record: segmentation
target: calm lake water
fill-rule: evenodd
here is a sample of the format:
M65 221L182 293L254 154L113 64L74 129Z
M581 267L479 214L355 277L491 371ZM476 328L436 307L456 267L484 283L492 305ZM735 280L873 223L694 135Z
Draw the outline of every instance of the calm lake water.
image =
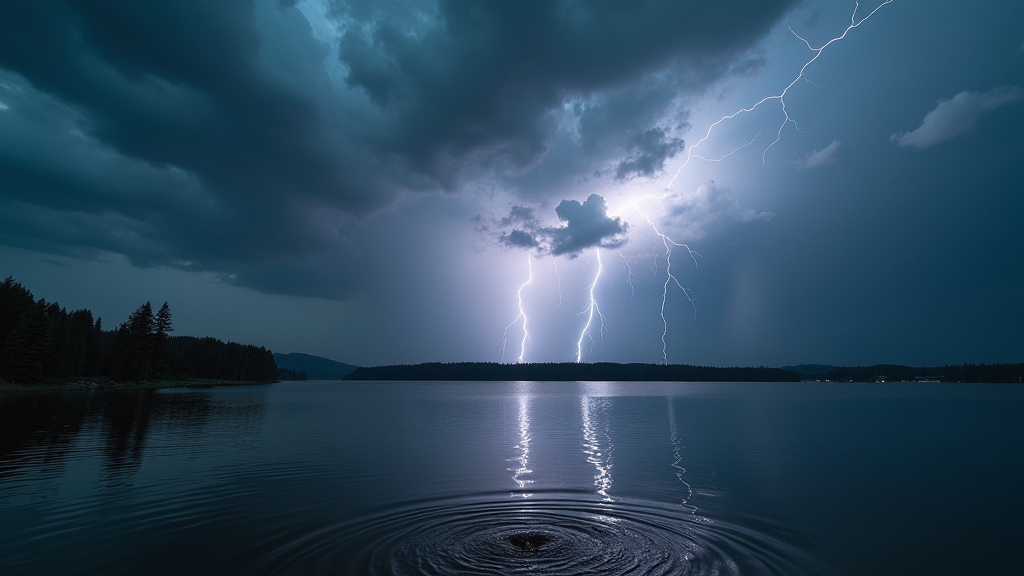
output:
M930 384L474 383L309 382L193 390L13 395L0 396L0 574L776 574L1020 575L1024 569L1024 386Z

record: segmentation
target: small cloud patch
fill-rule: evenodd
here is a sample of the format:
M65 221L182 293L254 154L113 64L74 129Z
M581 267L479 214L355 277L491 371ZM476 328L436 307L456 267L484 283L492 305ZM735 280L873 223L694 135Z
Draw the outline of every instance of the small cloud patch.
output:
M794 162L796 169L801 170L810 169L834 163L836 160L836 154L841 145L840 140L833 140L830 144L819 150L815 150L811 152Z
M506 245L521 248L534 248L539 246L539 241L533 234L519 229L514 229L500 237Z
M1003 106L1016 102L1024 93L1018 86L996 88L985 93L964 91L947 100L940 100L935 109L927 113L921 125L914 131L895 133L889 138L901 147L914 147L920 149L926 148L970 131L981 116Z

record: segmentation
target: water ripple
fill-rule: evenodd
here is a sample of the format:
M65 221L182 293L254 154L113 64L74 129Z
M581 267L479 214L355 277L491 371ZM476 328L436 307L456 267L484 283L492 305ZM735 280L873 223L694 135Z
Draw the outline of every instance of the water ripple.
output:
M769 574L798 574L806 571L808 558L800 551L769 536L695 516L677 505L635 500L599 501L584 493L541 492L528 501L512 499L501 493L408 503L331 525L277 547L265 558L260 570L275 573L329 573L378 575L551 574L570 576L580 574L692 575Z

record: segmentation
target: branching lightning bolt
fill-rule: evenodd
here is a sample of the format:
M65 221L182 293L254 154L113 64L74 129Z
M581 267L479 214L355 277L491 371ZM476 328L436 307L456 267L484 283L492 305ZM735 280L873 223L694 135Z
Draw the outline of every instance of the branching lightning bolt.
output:
M856 15L859 8L859 2L855 3L849 26L838 36L833 38L818 48L814 48L809 41L799 35L789 27L790 32L797 38L802 41L814 55L803 64L797 75L780 93L764 97L752 105L722 117L710 125L702 138L688 147L686 157L666 187L670 188L681 172L692 158L699 157L693 153L694 149L709 139L715 128L724 122L746 113L751 112L767 102L774 100L779 101L783 114L783 120L777 130L776 137L762 152L762 164L764 164L767 151L780 141L782 132L786 125L790 123L797 127L796 122L789 116L786 100L789 90L801 80L806 80L805 72L808 67L817 60L828 46L845 38L850 31L858 27L870 18L880 9L894 0L885 0L866 16L858 21Z
M598 267L597 271L592 282L589 287L589 305L576 317L586 314L588 315L586 324L584 326L577 344L577 363L582 362L582 344L584 339L589 336L593 344L594 342L593 336L590 333L590 328L596 312L600 322L600 330L602 338L605 332L604 317L601 313L594 294L595 289L603 271L603 267L600 255L600 250L595 247L594 252Z
M559 300L559 308L560 314L564 314L563 305L562 284L568 286L568 282L558 273L557 264L556 260L553 257L552 262L553 268L556 279L556 283Z
M816 48L807 40L788 27L790 33L802 42L812 54L801 66L796 76L779 93L764 97L751 105L726 115L711 123L702 137L687 147L685 157L664 189L670 190L682 171L694 158L715 164L708 176L727 158L762 139L760 131L748 142L719 157L710 157L697 153L697 149L707 141L721 124L757 109L771 101L778 101L781 109L783 118L776 131L776 136L762 151L762 164L765 164L767 152L779 142L786 126L792 124L799 131L800 127L790 115L786 98L793 87L802 80L812 83L805 75L806 71L830 45L844 39L850 31L864 23L883 7L895 0L885 0L858 21L859 2L856 2L849 24L840 34ZM665 201L671 194L667 192L659 196L651 194L635 199L618 210L630 207L643 217L660 240L664 249L666 267L660 311L663 327L662 340L662 363L667 364L667 343L668 323L665 315L669 285L674 283L684 295L696 314L698 310L696 300L690 290L684 287L672 269L672 254L674 249L682 248L687 251L699 274L703 273L699 260L708 260L684 243L675 240L659 230L652 219L636 205L643 200ZM589 304L584 310L575 316L574 320L586 315L587 319L577 342L576 362L582 362L582 347L584 339L589 337L592 344L596 344L591 330L596 312L599 321L602 340L606 332L605 323L595 296L595 289L603 271L600 250L595 246L594 253L598 265L597 272L588 288ZM523 302L523 292L532 281L532 259L528 258L529 277L517 291L519 314L505 329L501 351L503 359L507 341L508 330L521 319L523 323L523 337L518 362L523 362L526 343L530 339L527 327L528 322ZM619 256L627 272L627 280L635 297L634 275L625 257L620 252ZM555 272L558 282L560 311L562 307L561 284L566 281L559 275L556 267ZM657 275L659 256L654 258L653 267Z
M619 250L618 255L623 265L627 275L626 279L631 289L631 300L635 299L636 293L635 284L636 276L633 272L628 262L623 254Z
M709 158L696 154L692 157L714 163L715 165L708 173L706 177L709 178L720 165L722 161L736 153L740 150L749 146L759 139L761 132L760 129L751 140L745 144L739 146L728 153L718 158Z
M843 32L817 48L813 47L810 42L788 27L789 31L797 38L802 41L813 54L801 67L796 77L777 94L764 97L752 105L722 117L708 127L703 137L687 148L686 157L665 188L669 190L684 168L694 158L716 163L714 171L723 160L757 141L760 135L760 131L747 143L718 158L711 158L695 153L695 149L709 139L717 126L728 120L752 111L769 101L778 100L783 113L783 119L776 131L776 137L762 151L762 163L764 165L767 151L780 141L783 129L791 122L799 131L799 127L789 114L786 98L791 88L801 80L807 80L805 73L808 67L817 60L828 46L845 38L850 31L858 27L870 18L880 9L894 0L885 0L866 16L857 21L857 14L860 2L856 2L849 24ZM667 345L666 341L668 326L665 310L669 284L674 282L690 303L696 315L697 310L696 301L690 291L682 285L672 271L671 255L674 247L685 248L696 266L698 273L702 272L698 258L705 259L686 244L675 241L660 231L649 216L640 210L634 202L630 204L648 223L661 240L665 249L666 271L660 312L663 325L662 343L663 347L662 362L667 364ZM646 196L662 202L668 195L656 196Z
M637 206L637 202L645 199L664 200L666 196L649 195L633 201L620 208L616 213L625 208L633 208L648 224L663 245L666 264L666 273L661 301L660 314L663 323L662 344L662 363L667 365L667 341L668 323L665 314L669 285L674 283L678 287L692 307L695 315L698 311L697 302L690 290L684 287L672 270L672 262L671 258L673 249L677 247L685 249L693 262L698 274L705 273L700 264L699 259L708 260L705 257L685 243L678 242L659 230L653 219ZM629 275L633 275L623 256L619 254L629 271ZM657 257L654 262L654 270L657 271Z
M510 324L505 327L501 349L501 357L503 360L507 342L508 330L522 318L523 337L521 343L521 351L517 360L518 364L523 362L525 354L525 348L526 344L529 339L528 326L528 320L523 303L523 292L533 280L532 261L532 254L528 254L527 266L528 270L528 278L519 288L517 292L519 314Z
M703 273L698 258L705 258L685 244L675 241L660 231L648 215L634 205L634 209L645 219L660 239L665 249L666 271L660 310L660 314L663 324L663 332L661 337L662 347L662 363L667 365L667 344L666 340L668 329L668 323L665 314L669 284L673 283L679 288L693 309L695 316L698 311L696 300L688 289L684 287L673 273L671 259L673 247L681 247L685 249L693 261L698 273Z

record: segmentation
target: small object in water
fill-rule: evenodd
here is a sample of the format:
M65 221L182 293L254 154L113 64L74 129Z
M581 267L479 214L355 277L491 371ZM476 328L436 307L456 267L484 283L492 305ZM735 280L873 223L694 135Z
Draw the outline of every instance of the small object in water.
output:
M547 535L538 533L520 533L509 536L509 541L511 544L523 551L532 553L537 552L540 547L549 542L551 538Z

